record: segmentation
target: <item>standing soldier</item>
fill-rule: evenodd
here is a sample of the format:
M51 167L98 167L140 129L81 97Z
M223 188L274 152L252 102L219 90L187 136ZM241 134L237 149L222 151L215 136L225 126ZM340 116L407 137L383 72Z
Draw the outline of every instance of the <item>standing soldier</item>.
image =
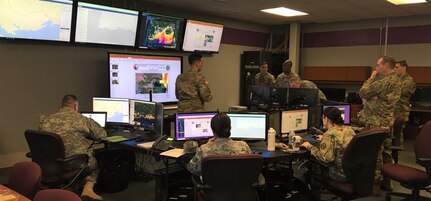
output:
M408 65L405 60L400 61L396 62L395 69L396 74L398 75L400 79L401 91L401 95L399 100L395 106L394 118L403 117L404 119L402 130L403 130L409 118L410 109L410 104L409 102L410 98L414 93L416 89L416 84L413 79L406 71ZM396 140L395 145L403 146L403 133L402 131L399 139L394 139Z
M260 73L258 73L255 77L255 85L264 86L274 86L275 84L275 79L273 75L268 72L268 63L266 62L262 62L260 66Z
M283 64L283 72L277 76L276 83L276 87L284 88L288 88L289 86L289 80L293 77L298 77L299 79L299 75L294 72L291 71L292 67L292 61L288 60L285 60Z
M176 96L179 101L178 104L178 112L199 112L204 111L204 103L212 100L211 92L208 86L208 82L205 77L200 72L203 66L202 55L198 54L192 54L188 57L188 61L190 65L190 69L186 72L178 76L176 80Z
M381 56L377 62L377 67L368 80L364 83L359 92L360 97L365 101L363 110L361 112L361 120L365 125L365 129L378 128L386 128L389 132L394 120L394 110L396 102L398 102L401 93L399 79L395 72L395 61L392 57L386 56ZM383 148L379 153L376 168L375 182L373 192L376 196L380 194L380 185L382 178L380 168L383 163L393 163L392 157L388 149L391 146L392 136L390 133L383 144ZM390 180L385 179L382 183L382 188L389 189L391 186Z

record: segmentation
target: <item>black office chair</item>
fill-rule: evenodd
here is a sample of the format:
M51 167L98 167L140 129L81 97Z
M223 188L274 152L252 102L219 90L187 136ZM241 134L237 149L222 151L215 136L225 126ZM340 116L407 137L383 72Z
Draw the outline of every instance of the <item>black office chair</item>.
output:
M241 155L214 155L205 157L202 161L202 180L199 178L193 177L193 181L195 185L195 200L218 201L249 201L258 200L257 185L258 177L263 164L263 159L260 155L254 154L243 154Z
M36 130L26 130L25 135L30 151L30 152L25 155L30 158L42 168L42 178L41 183L50 188L67 188L80 176L87 176L90 172L85 170L88 164L89 155L85 154L78 154L67 157L65 155L65 149L63 141L59 135L54 133ZM80 164L80 168L72 169L69 167L76 167L76 164Z
M361 132L354 136L344 151L342 158L342 164L343 170L346 176L347 182L342 182L333 180L326 176L317 175L317 177L313 177L311 178L316 179L332 192L341 198L343 201L357 198L366 197L372 194L373 184L375 172L377 157L378 152L382 145L384 140L388 134L386 129L374 129ZM321 164L323 169L329 167L330 164Z

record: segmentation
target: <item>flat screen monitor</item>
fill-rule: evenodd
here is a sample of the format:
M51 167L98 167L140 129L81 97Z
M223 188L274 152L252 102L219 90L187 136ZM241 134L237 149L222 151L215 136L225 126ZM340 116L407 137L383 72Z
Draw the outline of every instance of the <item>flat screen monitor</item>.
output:
M129 100L127 99L113 98L102 98L94 97L93 100L93 111L102 112L107 112L107 122L120 123L129 124L130 119L129 118Z
M273 108L282 108L287 106L288 104L288 94L289 96L288 90L289 90L288 88L270 87L270 107Z
M130 124L135 125L135 124L144 128L154 130L156 119L156 103L154 102L145 101L137 100L130 99L129 105L130 107L129 112L130 110L129 118L130 116Z
M213 137L213 133L211 127L211 121L212 117L216 115L216 112L205 112L201 113L180 113L176 114L176 119L175 123L176 125L176 129L175 136L177 140L200 139L205 139Z
M73 0L32 0L28 1L16 0L2 0L0 3L0 38L21 39L33 39L38 40L59 41L70 42Z
M300 88L289 88L289 94L288 98L289 100L288 102L289 106L294 107L310 107L315 106L319 104L319 99L318 95L319 91L318 89Z
M219 24L204 22L192 20L187 20L184 36L183 45L183 51L200 52L219 52L220 45L223 31L223 25Z
M139 38L139 47L147 49L171 49L178 50L181 42L183 29L183 23L184 19L175 17L159 15L150 13L143 12L141 15L140 29Z
M137 27L139 12L125 9L80 2L78 2L77 17L76 24L75 41L81 43L90 43L114 45L129 46L135 46Z
M81 112L82 115L93 120L98 123L101 127L105 127L106 126L107 116L107 112Z
M351 114L351 105L349 104L340 104L336 105L324 105L323 107L323 111L328 107L334 107L338 108L341 112L341 116L345 122L343 123L347 125L350 124Z
M110 97L125 98L150 101L150 92L152 92L152 101L155 102L168 103L177 102L175 94L175 84L177 76L181 74L182 70L182 57L178 56L169 56L147 55L128 53L109 53Z
M227 113L231 120L231 138L237 139L248 140L266 140L267 124L267 115L264 113Z
M286 110L281 112L281 133L287 133L291 131L303 131L308 129L308 109L299 109L297 110Z
M270 91L271 91L269 86L260 86L254 85L250 87L249 98L249 105L253 105L261 107L267 107L269 103L270 97Z

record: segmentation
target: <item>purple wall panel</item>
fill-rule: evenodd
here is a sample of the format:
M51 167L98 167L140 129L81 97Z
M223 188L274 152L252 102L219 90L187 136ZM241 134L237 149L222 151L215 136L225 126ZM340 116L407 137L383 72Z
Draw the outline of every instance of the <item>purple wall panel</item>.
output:
M236 29L232 28L224 27L222 36L221 43L228 44L240 45L249 46L262 47L266 47L266 44L269 37L269 34L265 33L250 31Z

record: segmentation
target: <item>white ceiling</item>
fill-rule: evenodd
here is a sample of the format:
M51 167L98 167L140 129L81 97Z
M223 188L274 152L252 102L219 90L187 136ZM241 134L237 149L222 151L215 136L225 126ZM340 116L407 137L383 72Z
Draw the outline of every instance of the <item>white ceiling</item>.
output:
M320 23L369 19L406 16L431 14L431 5L430 0L426 3L396 6L384 0L140 0L143 2L150 2L155 4L194 11L194 12L237 19L267 25L277 25L286 24L292 21L299 21L303 23L307 23L311 22ZM309 16L304 16L287 18L260 12L261 9L277 7L282 6L309 13Z

